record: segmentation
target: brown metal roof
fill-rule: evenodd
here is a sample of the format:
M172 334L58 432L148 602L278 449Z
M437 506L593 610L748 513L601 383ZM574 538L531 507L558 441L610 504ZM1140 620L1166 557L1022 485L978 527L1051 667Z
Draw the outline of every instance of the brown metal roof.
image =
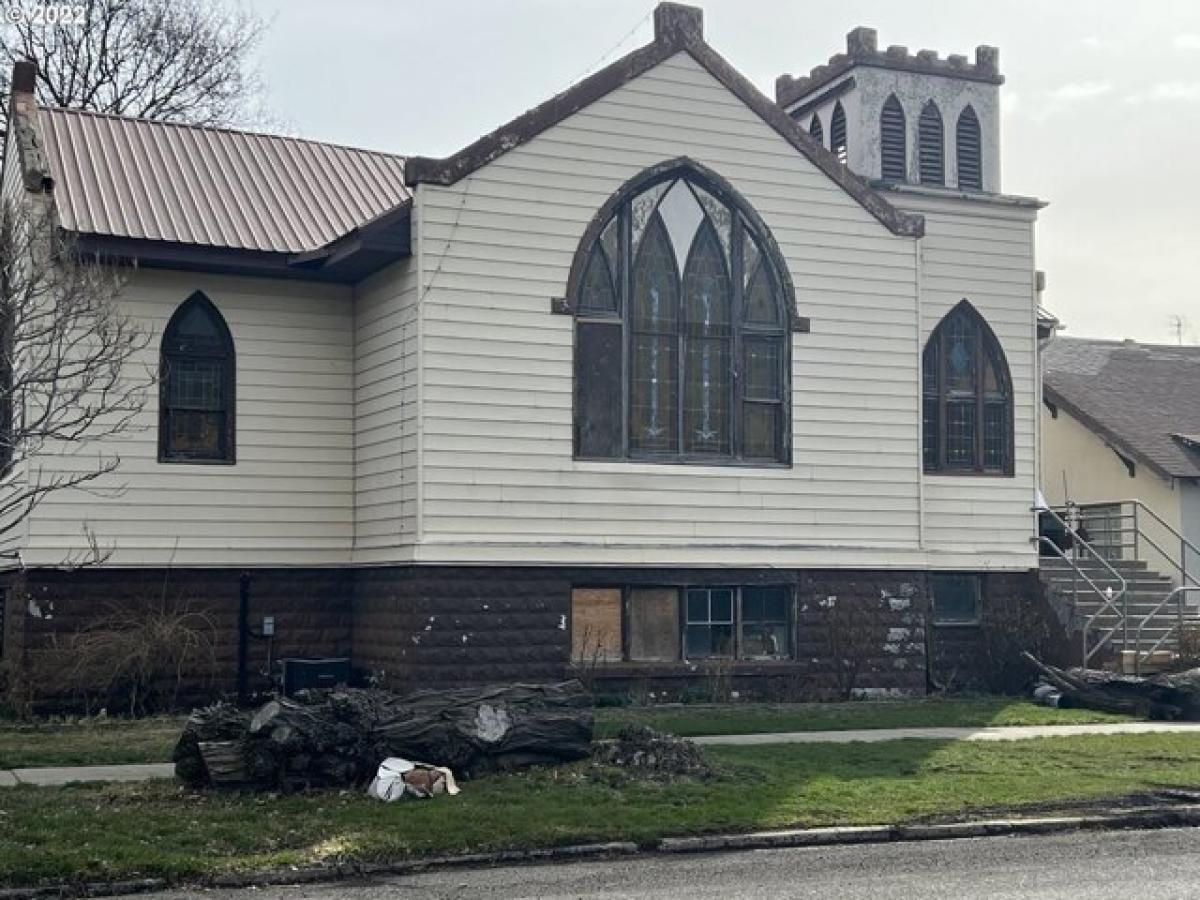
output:
M295 253L317 249L411 198L404 181L404 157L287 137L130 118L69 109L41 108L39 118L54 181L54 194L63 228L80 233L238 249Z

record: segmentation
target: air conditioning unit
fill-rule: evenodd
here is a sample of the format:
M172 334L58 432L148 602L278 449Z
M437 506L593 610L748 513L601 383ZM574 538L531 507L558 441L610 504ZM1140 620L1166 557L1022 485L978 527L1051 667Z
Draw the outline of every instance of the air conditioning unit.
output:
M289 696L300 690L331 688L349 683L351 671L350 658L329 658L319 659L285 658L280 660L282 668L282 688L284 695Z

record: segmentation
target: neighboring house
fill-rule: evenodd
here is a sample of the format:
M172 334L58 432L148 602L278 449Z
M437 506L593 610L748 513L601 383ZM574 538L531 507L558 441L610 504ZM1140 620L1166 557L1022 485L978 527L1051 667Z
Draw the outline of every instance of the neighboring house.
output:
M1200 582L1200 555L1180 543L1180 536L1200 548L1200 348L1060 337L1052 338L1043 351L1044 408L1042 412L1043 491L1051 506L1072 502L1083 506L1089 541L1129 557L1136 553L1178 584L1183 576L1178 564L1186 557L1187 571ZM1137 525L1143 536L1135 544L1132 500L1140 500Z
M655 40L445 160L405 157L282 138L43 108L25 124L37 131L46 160L7 147L5 176L49 188L63 223L88 251L138 262L124 300L156 333L145 363L160 367L163 385L138 434L120 446L122 496L54 495L35 512L17 547L31 601L10 610L9 643L29 650L46 634L83 623L106 601L165 589L214 611L232 668L241 589L252 629L274 616L274 655L350 655L356 667L404 684L560 677L580 660L613 681L652 677L680 687L709 659L732 660L736 676L826 691L855 653L866 657L860 688L923 692L943 642L969 648L986 607L1038 594L1033 528L1039 396L1033 200L1000 194L997 51L981 46L974 59L876 48L873 30L851 31L846 51L803 78L781 77L772 103L703 41L699 10L667 3L655 10ZM100 570L65 572L54 567L79 541L84 522L115 552ZM250 664L260 666L267 649L253 641Z

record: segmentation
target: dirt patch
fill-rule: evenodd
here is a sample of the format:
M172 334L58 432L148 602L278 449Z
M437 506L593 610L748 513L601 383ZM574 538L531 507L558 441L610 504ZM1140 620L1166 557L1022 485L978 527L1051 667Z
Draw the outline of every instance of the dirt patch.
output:
M671 778L677 776L707 778L713 775L714 771L700 746L691 741L660 733L644 726L631 725L622 728L614 741L598 745L594 753L597 762L643 775Z

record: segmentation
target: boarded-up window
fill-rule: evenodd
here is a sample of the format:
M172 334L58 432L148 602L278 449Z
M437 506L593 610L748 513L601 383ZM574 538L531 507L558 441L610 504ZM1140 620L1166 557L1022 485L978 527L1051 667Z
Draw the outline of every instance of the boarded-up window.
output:
M620 588L578 588L572 591L572 661L587 663L619 661L622 657L621 618L622 592Z
M818 114L814 114L810 123L809 130L810 134L814 139L823 144L824 140L823 126L820 118Z
M629 655L631 660L646 661L674 661L680 659L680 632L678 591L673 588L638 588L631 590L628 610L629 624Z

